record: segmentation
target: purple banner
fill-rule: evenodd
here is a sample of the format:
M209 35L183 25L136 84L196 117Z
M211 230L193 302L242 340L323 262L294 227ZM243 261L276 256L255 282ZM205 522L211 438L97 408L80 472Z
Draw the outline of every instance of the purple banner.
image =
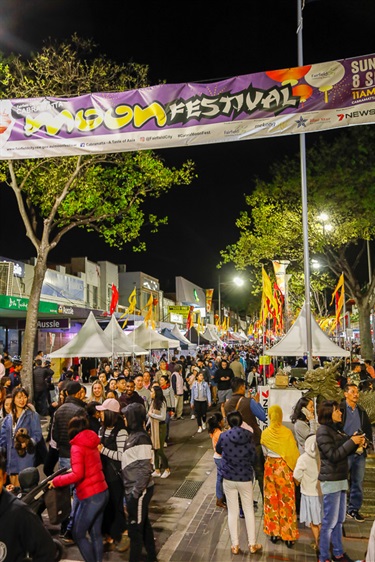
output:
M241 76L210 84L191 84L163 85L117 93L96 93L73 98L43 98L0 100L0 159L17 159L130 151L235 141L312 132L375 122L375 54L355 58Z

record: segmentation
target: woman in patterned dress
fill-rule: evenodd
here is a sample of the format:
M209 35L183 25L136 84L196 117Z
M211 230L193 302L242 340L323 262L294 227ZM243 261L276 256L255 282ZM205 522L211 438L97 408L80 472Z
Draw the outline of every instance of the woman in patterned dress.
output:
M291 548L299 537L295 499L295 488L293 473L299 454L297 445L291 430L282 425L282 409L277 405L273 405L268 410L270 425L262 433L261 442L266 460L264 470L264 533L270 536L272 542L276 543L280 538L284 541L287 547Z

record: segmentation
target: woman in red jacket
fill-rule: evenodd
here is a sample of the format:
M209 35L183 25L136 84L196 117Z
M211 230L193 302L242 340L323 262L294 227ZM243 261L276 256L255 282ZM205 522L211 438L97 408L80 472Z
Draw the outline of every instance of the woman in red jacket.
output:
M78 503L74 516L72 533L85 562L103 562L103 541L101 532L104 509L108 500L108 488L104 475L98 446L100 442L98 435L89 428L87 417L77 416L70 420L68 430L71 448L71 472L57 476L50 482L50 487L58 487L75 484ZM86 537L88 532L90 537Z

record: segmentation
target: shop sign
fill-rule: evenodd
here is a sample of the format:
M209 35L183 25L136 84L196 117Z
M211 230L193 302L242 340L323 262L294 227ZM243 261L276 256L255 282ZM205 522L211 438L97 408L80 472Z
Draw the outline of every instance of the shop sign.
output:
M63 305L59 305L58 308L58 313L61 314L73 315L74 313L74 311L73 307L67 307Z
M39 319L37 322L37 329L43 330L64 329L70 329L70 318L54 318L52 319ZM18 329L24 329L26 324L26 319L22 319L18 321Z
M179 305L174 305L172 306L168 306L168 313L171 314L179 314L183 316L183 318L187 318L189 313L189 306L185 305L177 306Z
M0 295L0 308L27 312L28 308L29 300L28 298L11 296L5 295ZM57 314L58 310L58 306L57 303L52 303L44 301L39 301L38 312L42 313Z

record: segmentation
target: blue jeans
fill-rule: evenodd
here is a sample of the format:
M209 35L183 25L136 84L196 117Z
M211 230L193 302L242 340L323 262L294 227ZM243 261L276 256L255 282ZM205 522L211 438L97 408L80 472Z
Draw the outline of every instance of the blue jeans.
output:
M348 506L348 511L355 510L357 511L361 508L363 499L363 483L365 471L365 463L366 459L365 454L359 455L353 454L348 457L349 481L350 488Z
M72 497L72 505L70 514L67 520L64 520L61 525L61 531L63 532L68 531L72 531L74 515L78 504L78 500L76 494L76 490L74 485L70 485L70 489ZM59 457L59 468L64 468L71 469L71 459L67 457Z
M214 458L214 461L216 465L217 469L216 490L216 498L220 500L224 498L223 481L223 479L221 471L221 467L222 459L220 458Z
M100 493L95 494L83 500L78 501L78 505L74 517L72 534L75 541L85 562L102 562L103 558L103 552L102 525L104 509L107 503L109 496L108 489ZM91 540L86 537L88 531Z
M330 545L332 542L332 551L335 557L342 555L344 551L342 540L342 528L346 515L346 491L339 491L337 492L323 495L323 516L320 535L320 540L319 547L320 551L319 560L323 562L331 559Z

